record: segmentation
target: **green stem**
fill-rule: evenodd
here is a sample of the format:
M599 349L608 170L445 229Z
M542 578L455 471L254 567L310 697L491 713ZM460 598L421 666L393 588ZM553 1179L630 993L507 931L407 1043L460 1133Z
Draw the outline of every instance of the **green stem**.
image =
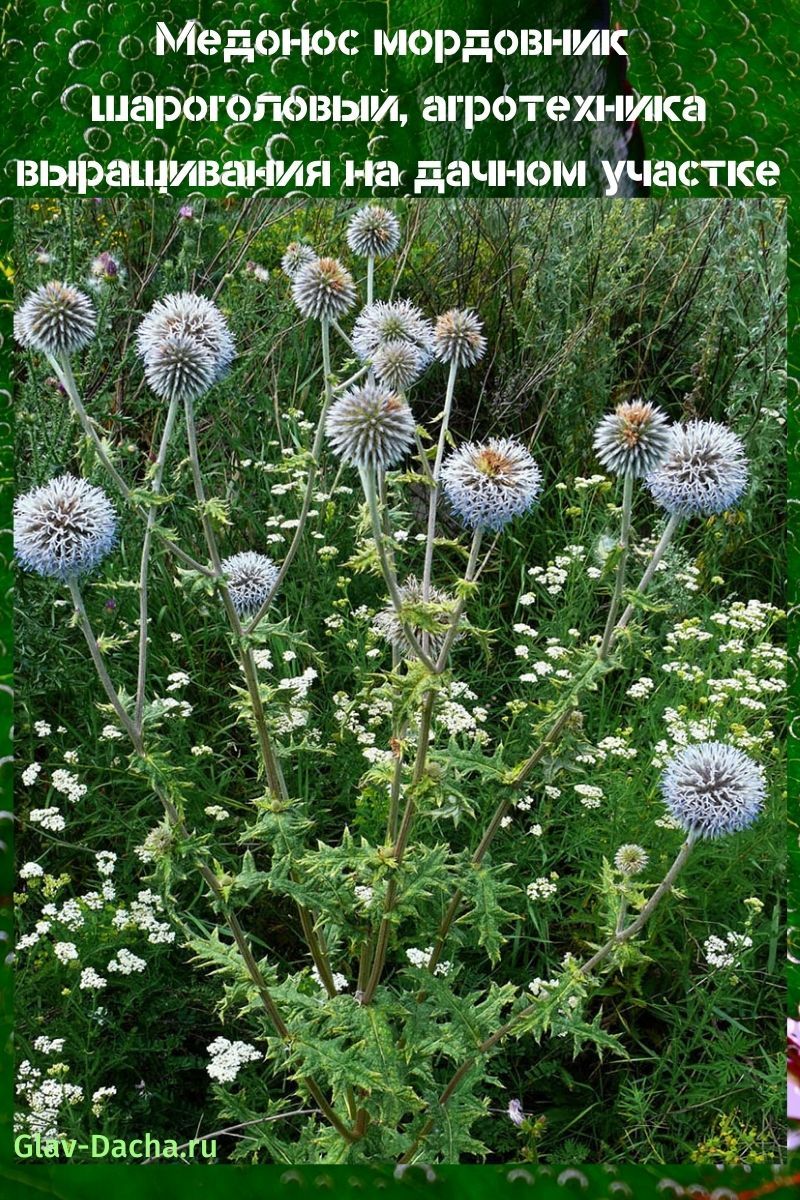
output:
M617 563L615 581L603 636L598 654L601 661L605 660L609 654L625 582L626 571L629 554L633 493L634 477L630 471L624 475L621 525L619 545L619 558Z
M446 439L452 407L457 370L457 365L454 360L450 365L436 454L432 474L432 484L429 499L423 577L423 599L428 600L430 594L439 486L439 477L446 444Z
M663 557L680 525L682 518L678 514L673 514L666 525L659 541L654 549L650 559L636 590L636 595L643 595L647 590ZM616 638L627 626L634 614L636 605L628 604L614 631L612 643Z
M90 623L77 577L68 578L67 583L80 626L84 636L99 679L108 698L123 728L134 743L140 735L125 708L112 682Z
M367 287L366 304L370 306L373 302L374 286L375 258L371 254L367 260Z

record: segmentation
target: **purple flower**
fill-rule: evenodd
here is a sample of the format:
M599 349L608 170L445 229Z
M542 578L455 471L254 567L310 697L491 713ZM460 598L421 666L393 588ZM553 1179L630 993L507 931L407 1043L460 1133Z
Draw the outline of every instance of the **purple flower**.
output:
M179 218L188 221L194 220L194 210L192 205L186 204L181 206L178 213Z
M508 1109L508 1118L518 1127L522 1125L525 1119L525 1114L519 1099L513 1099L509 1102Z

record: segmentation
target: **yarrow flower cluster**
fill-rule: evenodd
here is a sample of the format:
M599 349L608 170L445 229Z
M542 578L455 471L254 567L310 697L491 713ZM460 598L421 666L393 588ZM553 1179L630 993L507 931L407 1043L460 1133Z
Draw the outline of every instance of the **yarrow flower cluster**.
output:
M14 316L14 333L18 342L26 348L35 349L56 358L67 356L85 347L94 337L96 328L96 314L91 300L77 288L64 282L50 281L29 294Z
M711 421L692 421L685 425L672 427L667 455L664 461L646 477L646 483L656 503L672 515L684 517L711 515L723 512L737 502L746 488L748 479L748 461L741 440L727 426Z
M670 444L669 422L665 413L651 403L636 400L619 404L613 412L603 417L596 430L594 437L594 448L601 463L608 470L620 475L628 474L637 477L645 476L654 470L666 457Z
M705 838L714 838L745 829L755 821L762 808L766 789L764 769L739 748L721 742L705 742L683 748L668 762L661 779L661 790L664 801L674 821L688 833Z
M327 321L334 320L348 312L355 302L356 290L352 275L337 258L324 257L307 263L299 268L293 276L292 287L292 297L295 304L304 317Z
M455 600L443 591L432 587L426 602L422 584L415 576L409 576L399 590L403 606L412 610L406 623L419 644L427 632L431 656L437 659L442 650L447 632L451 624ZM392 604L377 613L373 622L373 629L403 655L410 656L415 655L404 632L404 623ZM413 612L415 608L423 611L427 619L425 629L419 622L415 622ZM435 630L429 629L432 624Z
M233 1042L224 1037L218 1037L206 1047L211 1059L206 1069L210 1077L220 1083L229 1083L234 1082L243 1066L250 1062L259 1061L262 1056L253 1045L238 1040Z
M244 551L236 554L224 560L221 565L228 582L229 595L239 616L244 616L257 611L272 592L278 579L278 569L272 559L265 555L250 551Z
M349 221L347 232L347 244L354 253L363 257L383 258L392 254L399 244L400 236L400 225L395 215L385 207L374 205L368 205L358 210Z
M14 545L16 554L22 566L43 576L64 580L84 574L95 568L112 549L117 540L117 522L114 510L103 490L71 475L63 475L18 497L14 505Z
M157 302L141 323L136 334L137 350L143 362L148 384L156 394L170 400L198 397L226 375L235 356L235 343L224 316L213 302L192 292L169 294Z
M334 452L351 465L367 470L383 469L393 466L406 454L414 442L415 422L410 407L400 395L381 385L369 381L362 386L350 389L331 406L326 419L326 431Z
M434 334L434 353L440 361L459 367L471 366L482 358L487 346L487 340L482 332L483 325L476 313L470 309L452 309L437 317Z
M528 511L540 498L542 487L542 477L540 469L525 447L513 438L491 438L484 444L467 443L450 454L443 464L441 478L445 494L456 515L468 526L500 530L515 517Z

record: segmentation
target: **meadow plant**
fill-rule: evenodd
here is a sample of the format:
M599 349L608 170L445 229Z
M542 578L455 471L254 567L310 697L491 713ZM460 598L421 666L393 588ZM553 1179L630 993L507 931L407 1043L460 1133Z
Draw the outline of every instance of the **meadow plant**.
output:
M474 1126L486 1115L485 1084L497 1053L514 1039L569 1038L576 1049L625 1058L630 1048L605 1026L598 997L615 974L645 969L649 925L707 839L731 839L757 821L768 796L759 738L717 741L714 728L670 709L669 738L652 746L651 762L625 766L636 754L624 729L592 747L584 736L582 708L613 677L627 672L630 703L644 704L654 687L640 638L657 606L649 595L687 524L727 511L743 496L749 477L744 443L731 429L710 420L673 424L657 403L635 397L612 406L593 434L598 463L619 482L618 527L602 547L571 546L528 572L531 592L519 594L515 657L523 667L505 728L489 729L481 700L458 675L461 658L486 637L469 617L500 540L563 481L548 476L524 442L512 434L458 442L450 426L458 385L489 350L480 315L459 307L430 318L403 297L376 298L377 265L398 251L403 236L396 214L372 204L353 215L345 238L358 266L294 241L279 263L307 337L320 342L320 405L297 460L301 495L290 543L273 561L266 541L222 555L220 533L232 520L206 469L195 407L214 424L214 389L231 369L237 350L225 316L212 300L190 291L158 299L137 329L136 348L160 424L159 448L142 481L129 483L75 383L73 362L102 330L93 301L70 283L49 282L24 299L14 324L20 345L48 362L81 426L108 491L67 474L41 483L17 499L13 529L18 563L66 588L101 688L106 739L120 750L131 778L162 807L135 855L149 878L120 926L168 952L187 946L200 970L215 973L226 1033L208 1044L208 1069L229 1115L254 1122L265 1113L237 1093L236 1082L262 1072L284 1092L249 1144L278 1161L453 1160L486 1152ZM368 620L369 668L352 694L337 697L341 755L355 736L368 763L355 795L341 797L352 814L367 804L383 816L383 837L315 835L319 813L287 784L287 764L308 722L309 691L325 656L303 642L302 614L280 610L281 589L311 528L313 507L329 498L329 472L345 487L360 540L352 567L375 582L379 594ZM521 881L508 874L514 839L540 838L545 813L559 798L578 823L600 807L617 777L645 797L661 788L657 822L680 836L669 865L656 871L645 818L604 862L593 892L574 899L596 912L596 940L577 940L554 976L541 979L536 937L530 943L528 990L507 983L501 970L504 945L526 902L533 920L562 893L561 871ZM175 722L190 726L193 710L179 696L189 677L176 670L159 697L149 663L150 574L156 562L179 589L224 613L233 668L230 716L250 732L250 812L232 819L223 789L208 780L203 826L194 800L207 746L191 747L193 787L170 739ZM85 582L120 545L137 555L139 619L133 691L118 681L85 599ZM145 959L124 945L105 964L81 962L68 928L95 904L90 891L22 938L20 954L51 938L58 963L80 970L79 988L101 993L111 975L140 973ZM559 602L577 563L594 595L589 623L549 642L542 658L526 610ZM45 1067L25 1060L22 1126L55 1131L77 1093L64 1076L43 1088ZM277 898L305 938L306 961L294 965L246 924L266 892ZM760 695L781 664L765 650L754 671L701 677L711 696ZM774 609L732 604L716 614L719 637L740 641L772 623ZM668 636L666 671L696 686L684 649L706 636L691 611ZM480 833L465 850L442 836L442 815L458 796ZM160 517L167 505L187 508L202 530L203 554L188 550ZM435 389L444 375L443 398L433 436L413 416L413 389ZM707 962L735 966L750 936L733 932L705 941ZM194 496L164 492L169 454L179 444L187 458ZM511 1098L506 1118L534 1143L542 1131ZM459 957L479 954L484 981L466 991ZM316 665L282 680L275 659L291 663L302 648ZM28 819L57 831L60 810L53 805ZM193 877L205 896L202 914L186 911ZM30 890L40 886L42 869L32 861L20 872ZM648 511L652 530L636 535L633 514ZM98 1110L114 1099L109 1086L92 1095ZM335 747L319 768L336 777ZM359 299L360 258L366 260L365 294ZM576 487L611 486L603 474ZM41 1041L40 1059L60 1049ZM405 510L416 512L416 541Z

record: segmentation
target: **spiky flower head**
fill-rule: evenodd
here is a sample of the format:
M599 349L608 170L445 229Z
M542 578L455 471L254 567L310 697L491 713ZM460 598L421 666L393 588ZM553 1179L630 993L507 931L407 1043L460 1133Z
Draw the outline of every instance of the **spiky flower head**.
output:
M69 355L86 346L94 338L96 327L96 314L91 300L77 288L64 282L50 281L29 294L16 313L14 319L14 334L19 344L55 357Z
M350 248L354 253L363 257L383 258L392 254L399 244L400 236L400 225L395 215L383 206L369 205L358 210L349 221L347 232L347 241Z
M381 381L391 388L398 390L404 390L418 378L423 369L425 362L422 352L410 342L394 340L382 344L375 352L372 363L375 374Z
M187 333L177 332L167 336L147 354L144 360L144 371L149 386L155 394L167 399L194 399L207 391L216 381L215 364L205 345Z
M670 440L666 459L646 477L646 483L655 501L670 514L685 517L720 513L734 505L744 492L748 481L748 462L742 441L726 426L717 422L695 420L681 426L673 426L670 431Z
M762 767L741 750L731 745L718 742L705 742L683 748L668 762L661 778L661 790L664 801L674 821L687 832L706 838L713 838L745 829L754 822L762 809L766 790L765 774Z
M338 259L328 257L316 259L300 267L294 276L292 286L292 299L303 316L321 320L334 320L349 311L355 302L356 296L355 284L350 273Z
M292 281L297 273L303 266L316 261L318 257L312 246L301 241L293 241L287 245L281 260L281 268L283 273Z
M623 876L634 876L640 874L646 867L649 861L649 857L646 851L640 846L636 844L624 844L618 848L614 858L614 862L617 869Z
M414 657L415 653L404 632L404 624L410 629L419 645L427 634L431 656L437 660L443 647L456 603L453 597L436 588L430 588L428 600L424 599L423 584L414 576L409 576L399 590L403 607L409 610L406 621L401 621L395 606L389 606L377 613L373 621L373 629L403 655L407 657ZM417 619L414 619L414 610L418 610Z
M279 574L278 569L272 559L265 555L250 551L244 551L236 554L222 561L221 565L227 580L230 597L238 615L243 616L257 612L266 599L271 595Z
M174 335L183 335L193 338L210 358L214 383L226 374L235 356L235 343L223 314L213 302L195 293L184 292L171 294L156 302L140 324L136 335L137 351L146 364L149 357L161 347L167 338Z
M116 544L117 525L115 511L103 490L80 478L65 474L18 497L14 505L14 544L15 552L22 566L43 576L64 580L84 574L95 568Z
M414 441L415 423L410 407L402 396L381 384L369 381L362 386L351 388L331 406L326 419L326 431L334 451L348 463L361 469L383 469L393 466L407 453Z
M364 361L372 359L380 347L388 343L400 341L414 346L420 353L423 367L433 355L433 325L416 306L406 299L389 301L378 301L366 306L358 316L353 327L352 340L356 353Z
M445 493L456 515L468 526L500 530L515 517L529 510L539 499L542 488L542 475L537 463L522 444L511 438L491 438L484 444L467 443L450 454L443 464L441 478Z
M434 347L436 357L441 361L461 367L473 365L483 357L488 343L482 332L484 326L477 314L471 309L451 309L438 317L435 324Z
M613 412L604 416L597 427L594 437L594 447L600 461L605 468L619 475L629 474L640 478L650 473L667 457L670 441L668 417L660 408L640 400L620 403Z

